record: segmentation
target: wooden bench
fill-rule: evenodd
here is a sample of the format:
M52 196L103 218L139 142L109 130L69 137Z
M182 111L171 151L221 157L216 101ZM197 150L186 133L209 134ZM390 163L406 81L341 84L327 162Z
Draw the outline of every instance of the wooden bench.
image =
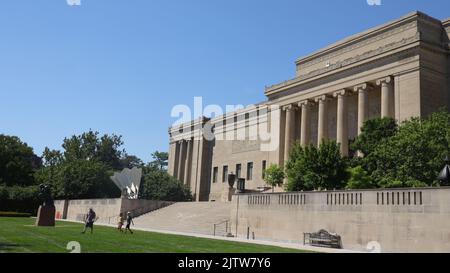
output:
M304 245L308 245L321 247L338 248L342 248L342 243L341 238L340 236L336 234L332 234L323 229L318 232L312 233L304 233Z

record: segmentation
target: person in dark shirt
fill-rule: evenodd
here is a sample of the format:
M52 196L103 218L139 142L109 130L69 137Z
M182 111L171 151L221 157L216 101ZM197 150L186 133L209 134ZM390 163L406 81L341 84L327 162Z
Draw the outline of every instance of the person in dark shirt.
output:
M127 215L127 220L126 218L127 223L125 231L126 234L128 230L129 230L132 235L133 233L134 232L130 229L130 225L132 224L134 225L133 219L130 212L128 212Z
M87 228L90 228L91 230L91 235L93 232L93 225L96 220L97 220L96 215L96 214L92 208L90 208L88 214L86 216L86 220L84 230L82 232L83 235L85 233Z

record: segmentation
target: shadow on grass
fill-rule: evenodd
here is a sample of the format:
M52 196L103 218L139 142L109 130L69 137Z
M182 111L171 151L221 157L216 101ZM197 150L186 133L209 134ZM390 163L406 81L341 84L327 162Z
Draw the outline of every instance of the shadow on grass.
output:
M23 245L11 243L6 243L0 242L0 251L2 251L15 252L13 251L21 247L25 247L28 245Z

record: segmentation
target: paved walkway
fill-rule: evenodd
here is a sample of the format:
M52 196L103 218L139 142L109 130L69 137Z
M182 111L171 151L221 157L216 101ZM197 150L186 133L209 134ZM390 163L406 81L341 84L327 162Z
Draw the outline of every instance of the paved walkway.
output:
M138 227L134 226L132 230L137 230L150 232L154 232L164 234L178 235L194 237L198 238L202 238L235 242L248 243L260 245L265 245L296 249L301 250L318 252L325 253L361 253L361 252L349 250L341 249L324 248L308 246L307 245L288 243L284 243L271 241L253 240L249 240L240 238L228 237L223 237L193 233L173 231L155 229ZM95 225L103 226L112 227L116 228L116 225L108 224L98 223ZM83 223L79 221L66 220L57 220L62 221Z

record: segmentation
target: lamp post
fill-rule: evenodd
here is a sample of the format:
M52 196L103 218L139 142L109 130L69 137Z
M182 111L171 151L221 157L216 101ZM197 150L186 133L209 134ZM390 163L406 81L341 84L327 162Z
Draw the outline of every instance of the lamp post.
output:
M445 165L443 169L440 173L437 179L441 182L441 185L446 185L447 187L450 183L450 167L449 165L450 161L448 156L446 156L445 161Z

